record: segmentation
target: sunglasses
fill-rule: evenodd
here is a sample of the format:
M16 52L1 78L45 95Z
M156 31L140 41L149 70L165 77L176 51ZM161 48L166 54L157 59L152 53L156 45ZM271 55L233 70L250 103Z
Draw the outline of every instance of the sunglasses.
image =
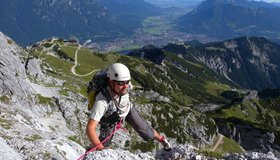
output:
M130 81L113 81L116 83L120 86L122 86L126 84L129 84Z

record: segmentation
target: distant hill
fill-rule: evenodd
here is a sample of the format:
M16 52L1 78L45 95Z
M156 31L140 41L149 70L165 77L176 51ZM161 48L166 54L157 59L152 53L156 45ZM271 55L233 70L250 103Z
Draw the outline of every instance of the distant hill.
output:
M127 55L134 56L142 58L147 59L155 63L160 65L163 61L166 56L165 55L164 51L162 49L154 47L155 46L149 45L148 46L144 46L143 48L132 51Z
M82 40L92 39L96 41L110 39L117 37L131 34L135 28L139 27L141 20L147 16L154 15L157 13L156 9L142 0L113 1L115 6L104 6L108 1L102 1L102 2L95 0L88 1L78 0L63 0L50 2L46 0L32 0L28 1L14 0L8 1L6 0L0 3L0 30L14 39L22 45L27 45L32 44L44 38L54 36L62 38L67 38L74 36ZM130 11L128 15L123 14L128 11ZM140 17L140 9L142 14ZM118 9L115 7L122 7Z
M113 17L109 14L107 10L97 5L95 1L66 0L56 1L50 2L46 0L39 1L35 0L28 1L13 0L9 1L5 1L1 2L0 10L0 16L5 18L1 18L0 22L0 29L7 34L17 41L21 44L26 45L31 44L44 38L53 36L64 37L74 36L87 38L87 35L94 35L94 33L98 33L103 32L110 29L113 31L112 26L115 26Z
M144 19L149 16L157 16L161 14L162 10L161 8L158 8L148 3L143 0L97 0L98 4L103 6L112 14L115 19L115 20L118 25L123 27L130 31L139 27Z
M157 48L153 46L149 45L137 50L132 51L127 55L136 56L145 59L147 59L157 64L163 64L167 57L165 52L167 51L176 55L188 61L196 63L202 63L212 69L226 79L231 81L234 84L246 88L259 90L267 88L280 88L280 56L279 58L280 45L270 41L262 37L253 37L246 36L224 41L204 44L198 42L198 41L175 44L170 43L162 48Z
M173 1L167 0L144 0L146 1L157 6L169 8L167 7L185 7L196 6L200 4L203 0L171 0Z
M273 4L280 7L280 3L278 2L274 2L271 4Z
M204 2L191 12L179 18L177 22L178 28L182 31L194 33L199 33L207 35L212 37L216 37L222 39L227 39L246 35L257 36L261 36L266 37L270 39L279 39L280 31L280 23L279 18L280 12L280 8L275 5L261 1L232 0L206 0Z
M202 62L222 75L227 78L243 87L248 88L260 90L260 89L271 88L280 88L280 59L279 55L280 45L279 45L261 37L242 37L220 42L210 43L198 46L169 44L168 46L164 47L164 49L172 52L182 56L186 59L194 58Z

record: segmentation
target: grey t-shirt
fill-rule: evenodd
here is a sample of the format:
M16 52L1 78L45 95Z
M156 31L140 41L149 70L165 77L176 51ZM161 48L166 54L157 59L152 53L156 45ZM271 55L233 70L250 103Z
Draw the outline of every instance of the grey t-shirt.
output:
M111 94L112 99L108 104L106 97L100 92L96 97L95 104L94 102L93 108L91 111L90 117L89 118L96 121L100 122L101 119L105 114L109 107L109 105L112 105L113 112L117 111L117 107L118 109L118 113L121 118L122 118L126 117L129 112L132 105L129 99L129 95L128 93L120 97L118 96L113 97L111 93L112 93L110 87L107 87L109 93Z

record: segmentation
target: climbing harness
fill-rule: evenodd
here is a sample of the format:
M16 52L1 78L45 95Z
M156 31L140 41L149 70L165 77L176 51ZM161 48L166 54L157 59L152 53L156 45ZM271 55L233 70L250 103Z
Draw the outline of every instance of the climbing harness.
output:
M97 149L98 146L106 142L109 138L113 136L115 132L121 129L127 132L129 131L121 126L122 122L122 118L117 124L115 129L114 130L110 135L97 145L93 148L88 151L77 159L77 160L81 160L83 158L88 154L93 151Z

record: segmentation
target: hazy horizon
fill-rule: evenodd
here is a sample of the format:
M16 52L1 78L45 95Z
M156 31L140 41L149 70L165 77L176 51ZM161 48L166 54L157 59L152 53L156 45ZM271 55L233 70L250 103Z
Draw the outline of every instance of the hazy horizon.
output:
M202 2L206 0L143 0L149 3L153 4L157 6L164 7L169 7L173 6L177 7L192 6L196 6L200 4ZM280 0L250 0L253 1L263 1L269 3L280 3Z
M271 2L269 3L275 2L280 3L280 0L253 0L256 1L260 1Z
M203 1L205 0L144 0L147 1L153 1L162 2L166 2L171 1L169 2L176 1L182 1L180 2L184 1L188 2L189 1L194 1L192 2L196 1L198 2ZM280 0L251 0L254 1L258 1L271 2L269 3L275 2L280 3Z

